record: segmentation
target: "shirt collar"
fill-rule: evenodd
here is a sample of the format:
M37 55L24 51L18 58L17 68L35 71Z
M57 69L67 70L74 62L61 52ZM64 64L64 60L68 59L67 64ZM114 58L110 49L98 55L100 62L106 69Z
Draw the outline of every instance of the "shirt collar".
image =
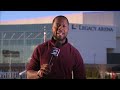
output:
M55 46L56 41L52 36L50 43L54 46ZM68 43L68 40L67 37L65 43L62 44L62 46Z

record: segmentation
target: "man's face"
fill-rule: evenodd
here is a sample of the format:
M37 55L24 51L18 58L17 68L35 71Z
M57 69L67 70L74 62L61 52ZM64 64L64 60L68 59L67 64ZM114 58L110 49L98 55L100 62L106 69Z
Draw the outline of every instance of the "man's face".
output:
M53 35L57 40L62 41L65 39L66 39L69 29L69 27L68 23L66 19L62 17L58 17L60 18L56 18L53 24L52 29Z

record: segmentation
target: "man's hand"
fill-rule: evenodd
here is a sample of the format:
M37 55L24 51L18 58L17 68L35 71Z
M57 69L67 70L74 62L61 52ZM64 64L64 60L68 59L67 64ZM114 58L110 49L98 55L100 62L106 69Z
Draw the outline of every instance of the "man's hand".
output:
M47 75L51 72L51 67L53 66L48 64L45 64L41 65L41 67L39 71L38 72L39 77L41 78Z

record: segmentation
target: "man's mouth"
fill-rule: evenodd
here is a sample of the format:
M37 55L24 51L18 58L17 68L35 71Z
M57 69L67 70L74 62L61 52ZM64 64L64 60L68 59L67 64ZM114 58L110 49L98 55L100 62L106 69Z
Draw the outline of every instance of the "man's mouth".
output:
M57 35L64 35L66 33L57 33Z

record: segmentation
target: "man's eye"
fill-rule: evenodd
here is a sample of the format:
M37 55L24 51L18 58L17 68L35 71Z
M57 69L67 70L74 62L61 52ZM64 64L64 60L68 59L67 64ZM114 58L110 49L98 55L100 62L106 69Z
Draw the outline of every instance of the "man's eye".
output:
M64 24L63 27L66 27Z

